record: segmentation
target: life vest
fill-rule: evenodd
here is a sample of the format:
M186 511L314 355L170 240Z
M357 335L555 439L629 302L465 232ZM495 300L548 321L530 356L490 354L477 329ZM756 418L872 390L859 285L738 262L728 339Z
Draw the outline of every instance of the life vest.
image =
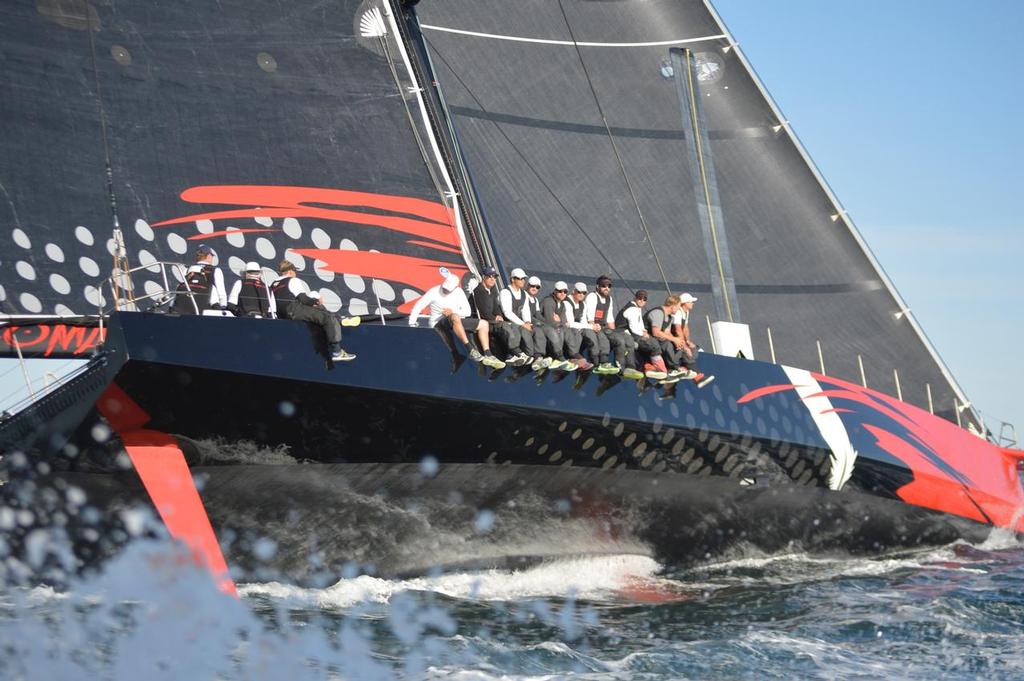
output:
M572 312L573 318L575 322L579 323L584 321L586 307L584 302L577 303L573 300L569 300L568 303Z
M662 311L663 319L659 329L663 332L668 332L668 331L672 324L672 315L665 313L663 309L659 306L652 309L644 315L644 323L649 333L653 335L654 326L651 319L651 314L658 310Z
M473 294L469 297L473 312L476 317L489 321L494 321L496 316L500 314L499 293L497 286L492 286L489 290L481 284L474 289Z
M242 316L257 315L264 317L269 316L269 301L268 290L264 282L258 279L244 278L241 283L241 288L238 298L238 308Z
M619 310L616 316L615 321L617 328L631 331L631 328L629 324L629 321L624 314L631 309L635 308L640 309L636 302L631 300Z
M611 295L602 302L600 295L595 293L595 295L597 302L594 319L595 323L599 324L602 328L607 327L608 321L608 312L612 302Z
M535 325L544 325L544 320L540 300L528 295L528 301L531 313L531 322Z
M210 293L214 280L214 269L212 265L207 264L198 269L190 269L186 272L185 281L178 285L173 308L176 313L184 315L195 314L197 309L199 314L210 308Z
M517 300L514 290L510 287L506 287L504 289L509 291L511 296L511 306L514 314L521 319L523 319L525 309L527 304L528 294L524 291L520 291L520 298Z
M283 277L273 282L270 287L275 299L278 319L291 319L288 310L290 304L296 299L292 293L289 284L291 277Z

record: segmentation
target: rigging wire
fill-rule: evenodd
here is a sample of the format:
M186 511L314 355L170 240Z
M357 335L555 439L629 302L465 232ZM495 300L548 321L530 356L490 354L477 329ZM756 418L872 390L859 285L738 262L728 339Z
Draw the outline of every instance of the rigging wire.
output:
M114 295L114 304L116 308L121 297L121 291L123 287L127 303L134 302L134 294L129 271L130 270L122 232L120 228L114 182L111 156L107 128L107 118L101 92L94 32L91 14L87 19L91 59L104 155L107 190L113 221L113 238L114 242L112 287ZM123 281L127 285L121 286L119 281Z
M454 211L455 199L451 197L451 205L449 205L448 197L437 175L436 170L430 159L430 155L425 145L409 104L402 92L401 80L394 60L387 45L387 30L382 30L377 36L397 89L402 99L403 104L411 129L422 159L437 193L443 205ZM465 232L469 235L475 250L475 255L481 263L486 260L474 229L468 227ZM404 37L400 32L395 35L395 41L405 41ZM399 21L405 21L400 17L395 17L395 24L398 25ZM416 70L414 65L410 62L410 69ZM463 256L467 255L464 251Z
M641 225L649 244L667 293L672 293L667 277L654 244L651 234L641 209L635 192L616 144L604 111L597 94L587 67L564 8L562 0L558 0L559 7L581 66L609 139L616 160L635 208Z
M599 256L608 266L610 270L632 293L636 293L626 282L626 278L615 266L586 230L574 216L552 188L542 177L540 173L508 135L497 121L492 121L496 129L509 146L519 157L541 185L550 195ZM424 40L433 52L448 69L473 100L481 111L490 113L473 91L432 42L424 35Z

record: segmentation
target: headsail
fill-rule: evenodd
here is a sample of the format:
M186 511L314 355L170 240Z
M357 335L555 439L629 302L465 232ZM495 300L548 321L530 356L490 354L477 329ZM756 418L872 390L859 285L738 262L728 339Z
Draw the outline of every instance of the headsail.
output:
M756 356L770 359L768 328L780 363L819 369L818 339L827 373L859 382L861 357L869 386L895 393L893 370L897 370L904 399L954 420L965 399L921 332L899 313L905 307L828 190L709 5L697 0L634 2L449 0L420 2L416 11L503 266L521 266L549 281L608 273L630 288L686 290L706 297L702 311L716 319L712 295L715 274L731 271L742 321L750 325ZM728 253L709 255L701 225L702 182L696 181L687 139L693 135L679 92L679 63L673 63L672 50L684 48L692 53ZM703 314L694 328L707 341Z
M5 62L19 64L0 75L0 123L5 131L0 158L0 250L3 254L0 310L7 313L92 313L111 306L111 292L105 283L113 264L111 201L115 202L131 266L188 259L201 241L217 249L221 265L236 272L252 259L271 269L282 257L292 259L329 306L353 314L398 309L436 281L438 265L464 271L467 266L455 204L418 108L417 97L383 0L344 0L317 7L254 1L203 4L18 0L0 7L0 51ZM147 295L162 287L159 269L134 275L135 295ZM107 189L106 158L114 180Z

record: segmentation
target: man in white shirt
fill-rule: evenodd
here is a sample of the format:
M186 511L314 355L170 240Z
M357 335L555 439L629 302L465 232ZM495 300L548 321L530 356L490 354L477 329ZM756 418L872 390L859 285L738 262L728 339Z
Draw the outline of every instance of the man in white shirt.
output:
M596 280L596 291L588 293L584 302L586 309L586 319L591 325L599 339L603 336L607 339L607 344L600 349L599 363L594 372L604 374L618 374L621 370L626 378L643 378L643 374L630 366L631 359L629 349L630 343L621 331L617 331L615 323L614 302L611 296L612 280L607 275L603 275ZM610 363L609 350L614 351L616 358L616 364Z
M510 349L510 353L516 353L514 357L510 357L508 361L514 360L516 366L535 361L534 331L528 301L528 295L525 289L527 278L525 271L520 268L514 268L510 273L510 284L501 290L499 297L501 312L504 319L518 329L520 333L520 347Z
M589 371L596 366L584 359L581 350L587 350L596 364L601 351L607 356L609 349L608 340L602 335L599 339L594 329L594 325L586 321L586 307L584 301L588 291L586 285L582 282L576 282L570 296L565 300L567 326L565 338L566 352L579 366L581 371Z
M660 346L649 334L644 322L644 310L648 301L648 291L640 289L636 292L633 300L626 304L619 313L617 317L617 322L628 331L630 338L634 343L633 355L637 370L642 371L649 378L660 380L667 378L667 371L662 360ZM644 366L640 358L641 354L651 359L648 365Z
M327 338L329 352L333 361L352 361L356 356L341 348L341 325L336 317L322 307L319 294L311 291L308 285L298 278L294 264L287 260L282 260L277 270L281 276L271 284L272 297L278 318L315 323L322 327Z
M690 370L697 373L699 377L694 379L699 381L704 376L697 367L697 363L699 348L695 343L690 340L690 328L688 322L689 315L698 299L687 292L679 295L680 307L673 317L673 329L674 343L681 353L681 364Z
M442 283L429 289L418 299L409 315L409 326L417 326L420 313L429 307L429 327L437 329L446 335L449 330L465 345L470 348L469 355L472 360L497 369L503 368L506 364L490 353L488 322L471 316L471 309L465 293L459 286L459 278L453 274L448 274ZM466 331L476 332L477 339L483 353L471 346Z
M178 286L173 309L179 314L203 314L204 310L212 309L227 310L228 300L222 271L214 263L216 256L214 249L202 243L197 249L195 263L186 270L185 281Z

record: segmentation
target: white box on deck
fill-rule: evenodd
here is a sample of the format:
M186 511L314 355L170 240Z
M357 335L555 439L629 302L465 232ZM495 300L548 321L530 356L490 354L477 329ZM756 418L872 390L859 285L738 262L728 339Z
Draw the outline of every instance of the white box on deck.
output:
M748 325L739 323L717 321L712 323L712 333L717 354L734 357L742 353L743 358L754 359L750 334Z

